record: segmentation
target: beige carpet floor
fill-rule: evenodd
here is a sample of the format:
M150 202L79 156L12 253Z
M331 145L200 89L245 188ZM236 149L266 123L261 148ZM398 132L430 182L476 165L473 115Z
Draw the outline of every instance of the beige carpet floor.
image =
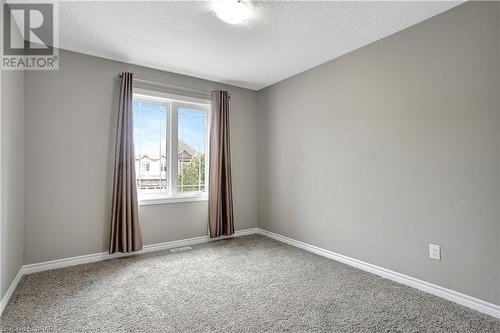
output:
M23 277L1 319L0 328L3 332L263 332L500 332L500 321L493 318L445 300L270 239L262 236L255 235L213 242L193 247L191 251L175 253L165 251L42 272Z

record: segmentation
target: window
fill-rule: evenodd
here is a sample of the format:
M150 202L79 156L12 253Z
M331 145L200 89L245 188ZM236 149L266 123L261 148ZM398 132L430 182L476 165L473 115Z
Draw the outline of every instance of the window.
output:
M206 200L207 158L209 100L174 95L139 89L134 89L134 139L136 166L137 187L141 204L160 203L174 201Z

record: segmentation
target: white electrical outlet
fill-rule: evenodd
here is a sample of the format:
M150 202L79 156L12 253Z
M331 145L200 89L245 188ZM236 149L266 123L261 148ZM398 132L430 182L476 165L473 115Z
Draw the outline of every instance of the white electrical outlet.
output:
M441 253L440 246L438 245L433 244L429 244L429 255L431 259L440 260L441 260Z

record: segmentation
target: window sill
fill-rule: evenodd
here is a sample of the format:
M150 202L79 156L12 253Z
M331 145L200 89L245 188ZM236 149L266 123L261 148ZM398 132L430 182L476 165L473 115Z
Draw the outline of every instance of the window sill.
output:
M194 202L203 201L208 201L208 195L205 193L201 194L183 195L172 196L170 197L155 196L139 198L139 205L141 206L154 205L158 205L176 203Z

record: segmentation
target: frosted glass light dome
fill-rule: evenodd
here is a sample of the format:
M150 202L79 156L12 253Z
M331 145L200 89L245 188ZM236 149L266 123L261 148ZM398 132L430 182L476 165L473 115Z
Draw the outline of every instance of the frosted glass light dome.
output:
M214 4L214 10L218 18L227 23L232 24L236 24L241 23L247 20L250 16L251 9L248 4L240 0L217 0Z

